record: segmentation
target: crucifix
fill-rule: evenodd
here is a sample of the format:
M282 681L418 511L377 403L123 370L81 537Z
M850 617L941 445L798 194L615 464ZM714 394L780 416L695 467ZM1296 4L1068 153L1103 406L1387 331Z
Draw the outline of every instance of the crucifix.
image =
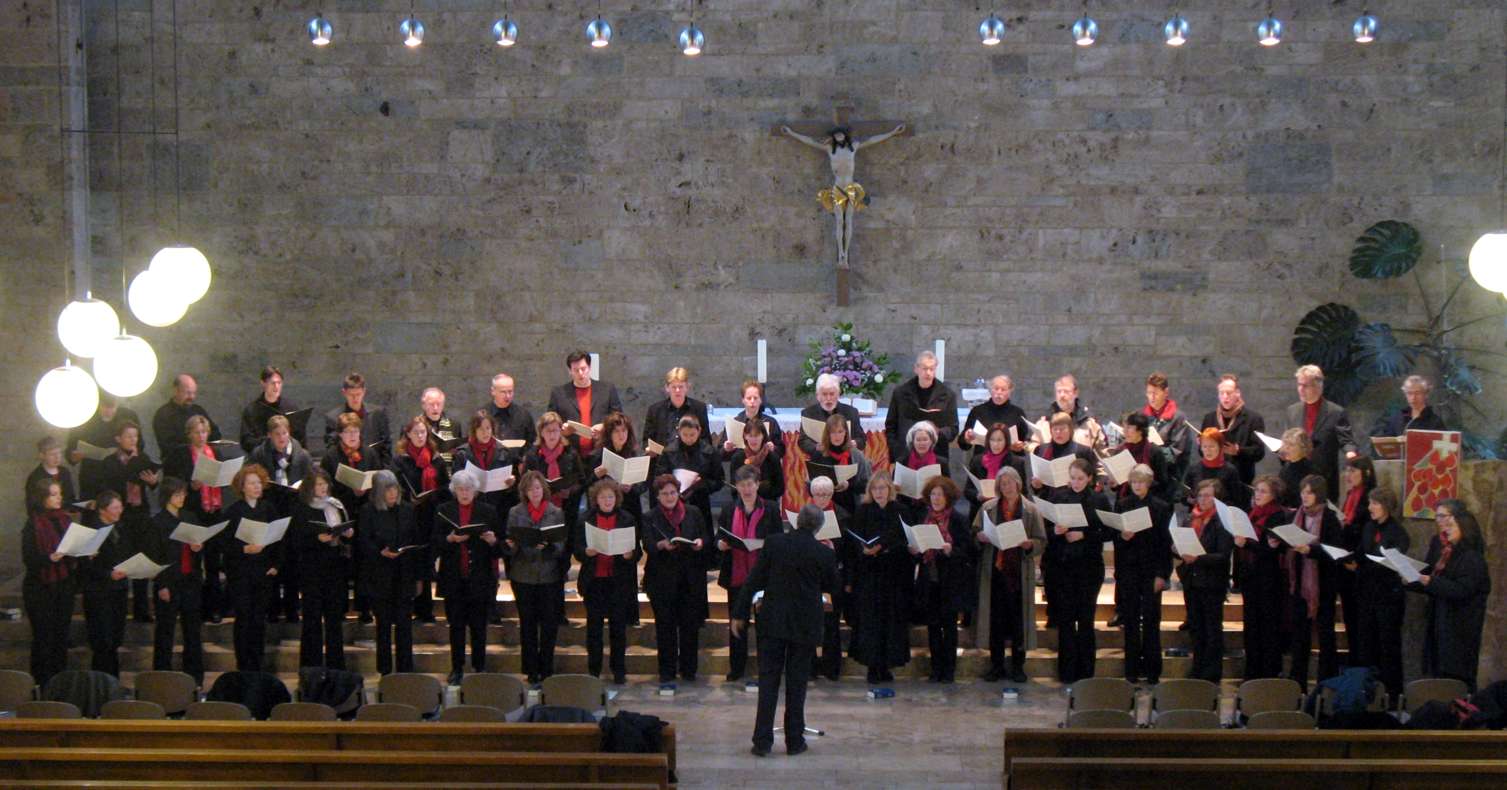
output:
M897 121L851 121L849 117L853 109L846 96L838 96L831 125L818 121L808 121L776 126L771 129L772 136L785 136L828 154L834 184L817 192L822 209L833 214L837 249L836 289L838 306L849 305L849 273L848 252L854 228L854 215L869 202L865 190L854 178L856 154L861 149L910 132L905 123Z

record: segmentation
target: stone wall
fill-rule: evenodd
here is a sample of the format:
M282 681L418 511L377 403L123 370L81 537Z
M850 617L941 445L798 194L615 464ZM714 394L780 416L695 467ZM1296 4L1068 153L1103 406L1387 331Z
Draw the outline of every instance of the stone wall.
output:
M1314 304L1341 297L1369 317L1421 318L1423 305L1410 283L1359 283L1344 266L1353 237L1378 219L1404 218L1424 231L1430 258L1460 259L1474 237L1500 221L1505 13L1497 0L1370 3L1385 26L1381 41L1362 48L1345 37L1359 2L1286 4L1287 41L1271 50L1252 41L1260 2L1212 0L1188 11L1194 37L1179 51L1160 44L1161 2L1094 3L1104 39L1089 50L1071 46L1066 29L1080 4L1066 0L1009 3L1011 32L997 49L978 45L974 4L925 0L712 0L699 6L708 53L687 60L669 44L688 4L666 0L605 4L618 36L604 52L581 40L587 3L514 2L522 38L510 51L488 43L495 2L420 3L430 37L417 52L400 45L395 27L407 3L180 1L157 0L89 8L90 124L100 130L181 130L180 147L142 135L91 134L96 291L118 305L121 262L132 275L174 230L173 176L182 188L181 236L206 251L216 270L213 291L175 328L144 331L160 352L164 384L134 403L146 415L162 401L170 371L198 373L202 401L226 424L256 392L256 369L277 362L297 402L333 406L342 373L357 368L373 383L371 399L411 413L423 385L446 388L455 414L483 402L491 372L513 372L523 401L540 405L573 345L596 351L637 418L670 365L690 366L700 395L725 404L755 367L754 339L769 339L771 400L789 405L807 341L841 318L900 361L943 337L951 382L1009 370L1028 409L1042 408L1058 373L1077 372L1088 405L1107 414L1140 404L1145 372L1162 367L1190 415L1211 407L1216 373L1240 372L1250 404L1271 416L1291 400L1290 328ZM0 317L11 352L0 407L19 418L0 476L17 482L31 464L34 381L62 357L51 330L63 293L55 13L47 0L0 0ZM814 201L828 169L818 153L768 133L779 122L829 118L838 93L850 95L857 119L904 119L916 134L861 152L858 175L873 200L857 223L853 307L834 308L830 220ZM336 24L335 44L315 50L301 29L318 5ZM15 518L19 485L0 486L0 512Z

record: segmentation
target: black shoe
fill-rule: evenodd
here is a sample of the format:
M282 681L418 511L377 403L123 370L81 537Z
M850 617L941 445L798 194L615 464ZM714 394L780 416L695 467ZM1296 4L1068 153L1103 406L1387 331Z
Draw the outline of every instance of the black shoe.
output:
M881 671L880 676L880 682L895 682L895 677L890 670L886 669Z
M1185 632L1190 630L1190 623L1185 620L1179 626L1177 630L1181 632Z
M1117 613L1108 620L1105 627L1110 628L1116 628L1124 625L1122 617Z
M1159 677L1148 677L1146 680L1146 686L1155 686L1159 684Z
M754 745L750 750L751 754L757 757L764 757L770 755L770 747L758 745Z
M1124 679L1132 685L1140 685L1140 678L1137 676L1126 675Z
M991 683L998 682L1003 679L1004 673L1001 668L991 667L982 677L983 681Z
M662 674L659 677L659 682L662 686L668 684L673 685L675 681L675 676L672 674L668 675Z
M882 677L881 673L872 668L867 671L866 681L870 686L882 682Z
M614 673L613 678L613 683L616 685L625 685L627 682L625 673Z
M837 682L841 680L841 674L839 670L835 670L830 672L825 675L826 679L833 682Z
M809 748L808 744L803 741L797 744L787 745L787 756L795 756L806 752Z
M527 683L532 686L533 685L539 685L542 681L541 676L537 674L529 674L527 677Z
M368 611L359 612L358 619L358 624L367 625L373 623L373 615Z
M737 682L743 678L743 673L739 672L729 672L725 677L725 682Z
M681 679L686 682L695 682L697 677L695 673L681 673Z
M1014 668L1009 677L1010 681L1016 683L1025 683L1029 682L1029 679L1023 668Z
M462 684L463 673L459 671L455 671L450 673L447 680L447 684L451 686L458 686Z

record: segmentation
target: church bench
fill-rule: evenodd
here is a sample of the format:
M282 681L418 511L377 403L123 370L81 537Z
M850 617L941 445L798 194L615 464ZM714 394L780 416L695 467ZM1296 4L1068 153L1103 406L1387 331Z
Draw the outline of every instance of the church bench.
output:
M352 783L399 782L434 784L474 782L484 777L504 777L515 783L609 783L650 784L662 788L669 788L669 766L664 754L546 753L490 752L468 753L385 750L317 751L228 749L145 749L0 748L0 776L29 780L44 779L228 781Z
M398 743L406 751L525 752L598 752L601 734L596 724L473 723L259 722L161 720L157 721L9 719L0 721L0 747L162 749L262 749L298 751L384 750ZM663 740L669 767L675 769L675 731L673 725L665 725Z
M1461 760L1365 759L1313 760L1269 757L1258 759L1167 758L1025 757L1014 760L1008 786L1013 790L1062 790L1104 787L1155 790L1204 784L1224 790L1261 789L1286 786L1321 786L1327 790L1437 790L1441 788L1499 788L1507 784L1507 760Z
M152 780L27 780L7 779L4 786L11 790L83 790L87 789L134 790L265 790L267 783L259 781L212 781L192 780L174 781ZM564 790L579 787L579 783L466 782L462 783L406 782L368 782L354 783L332 782L290 782L278 784L279 790L339 790L347 787L353 790ZM605 783L590 785L593 790L653 790L659 786L652 783L638 784Z
M1507 755L1507 732L1466 732L1322 730L1217 730L1173 733L1150 730L1116 730L1045 728L1007 728L1004 737L1004 763L1006 775L1011 775L1013 761L1023 758L1169 758L1261 759L1276 755L1303 760L1378 759L1465 760L1493 759Z

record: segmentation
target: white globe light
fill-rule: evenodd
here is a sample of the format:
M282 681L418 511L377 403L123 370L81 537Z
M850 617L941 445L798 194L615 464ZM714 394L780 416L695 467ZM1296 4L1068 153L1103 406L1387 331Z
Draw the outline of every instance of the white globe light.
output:
M140 337L123 334L110 339L94 359L94 373L99 386L109 393L122 397L130 397L141 393L151 386L157 374L158 364L156 354L148 343Z
M99 393L96 384L87 371L66 363L61 367L55 368L48 372L40 379L35 392L35 402L39 413L46 422L59 428L72 428L81 425L94 415L98 407Z
M1483 235L1473 246L1469 254L1469 270L1473 278L1482 288L1496 292L1507 292L1507 231L1495 231Z
M73 355L85 358L94 357L101 346L119 333L121 328L118 316L110 305L104 301L88 298L72 302L64 308L58 319L57 331L62 345Z
M172 285L177 297L187 305L197 302L206 294L211 284L212 274L209 263L203 253L193 246L166 246L153 256L149 269L165 275L165 279Z
M173 283L160 272L148 269L141 272L133 278L127 292L127 301L131 311L142 323L155 327L169 326L182 318L188 305L177 297Z

